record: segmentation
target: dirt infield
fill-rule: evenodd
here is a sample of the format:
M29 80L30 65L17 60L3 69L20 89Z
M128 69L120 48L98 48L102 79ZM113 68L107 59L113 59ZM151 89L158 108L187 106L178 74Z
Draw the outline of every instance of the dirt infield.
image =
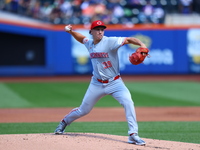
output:
M200 150L200 144L185 143L181 142L176 142L142 138L147 142L146 146L138 146L126 143L127 137L125 136L121 136L101 134L89 133L67 133L63 135L43 134L34 134L0 135L0 149L9 150L13 149L28 150L53 150L57 149L62 150L108 150ZM34 122L58 122L65 114L69 112L72 108L29 108L25 109L0 109L0 123ZM136 107L137 119L139 121L200 121L200 107ZM88 115L81 118L77 121L83 122L100 121L126 121L123 108L94 108ZM0 82L59 82L76 80L77 81L89 81L91 77L87 76L82 76L81 79L78 75L74 77L56 77L38 77L34 78L30 77L0 78ZM123 77L123 81L147 81L176 80L192 81L196 82L200 82L200 76L196 75L191 75L189 76L129 76Z
M72 108L31 108L19 109L15 108L17 109L0 109L0 123L4 123L27 122L58 122L66 114L71 111ZM200 121L200 107L136 107L137 119L139 121ZM123 108L95 108L87 115L75 121L80 122L104 122L102 121L109 122L126 121L124 110Z

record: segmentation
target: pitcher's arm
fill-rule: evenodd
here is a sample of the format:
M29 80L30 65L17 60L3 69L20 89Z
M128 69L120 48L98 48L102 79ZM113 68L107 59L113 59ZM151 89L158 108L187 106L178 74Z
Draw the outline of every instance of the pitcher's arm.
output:
M72 30L72 27L73 26L69 25L65 27L65 31L72 35L77 41L83 44L83 39L86 37L78 32Z

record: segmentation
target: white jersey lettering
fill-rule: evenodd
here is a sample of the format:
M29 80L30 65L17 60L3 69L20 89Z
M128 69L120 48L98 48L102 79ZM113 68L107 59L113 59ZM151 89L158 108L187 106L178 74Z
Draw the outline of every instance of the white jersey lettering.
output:
M108 53L101 52L99 53L90 53L90 58L108 58Z

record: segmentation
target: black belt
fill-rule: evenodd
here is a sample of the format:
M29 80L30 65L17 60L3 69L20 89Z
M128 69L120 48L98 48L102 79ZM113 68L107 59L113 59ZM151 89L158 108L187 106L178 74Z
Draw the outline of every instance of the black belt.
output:
M108 83L110 80L105 80L97 79L99 82L104 83ZM115 80L116 80L120 78L120 75L117 75L117 76L112 79ZM111 80L111 81L112 81L113 80Z

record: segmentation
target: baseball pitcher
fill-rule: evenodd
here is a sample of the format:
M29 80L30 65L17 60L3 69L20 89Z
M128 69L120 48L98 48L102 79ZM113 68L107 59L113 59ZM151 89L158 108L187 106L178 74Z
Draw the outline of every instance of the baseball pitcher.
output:
M131 37L110 37L104 36L104 31L106 28L105 24L102 21L98 20L91 23L91 27L89 32L94 38L90 39L79 33L73 30L71 25L68 25L65 27L65 31L70 34L79 42L85 45L89 53L93 68L93 75L89 86L82 101L81 105L77 108L75 108L70 112L61 120L54 133L57 134L62 134L67 126L71 124L75 120L89 113L100 98L107 95L111 95L114 98L123 106L128 124L129 129L128 132L128 143L139 145L145 145L146 143L139 137L138 132L138 127L134 105L131 95L120 76L119 65L118 49L122 46L126 44L132 44L137 45L146 50L140 54L142 55L133 56L129 58L131 62L136 62L131 59L138 59L141 64L144 59L139 58L149 55L147 49L144 43L143 43L138 39ZM134 64L138 65L139 63Z

